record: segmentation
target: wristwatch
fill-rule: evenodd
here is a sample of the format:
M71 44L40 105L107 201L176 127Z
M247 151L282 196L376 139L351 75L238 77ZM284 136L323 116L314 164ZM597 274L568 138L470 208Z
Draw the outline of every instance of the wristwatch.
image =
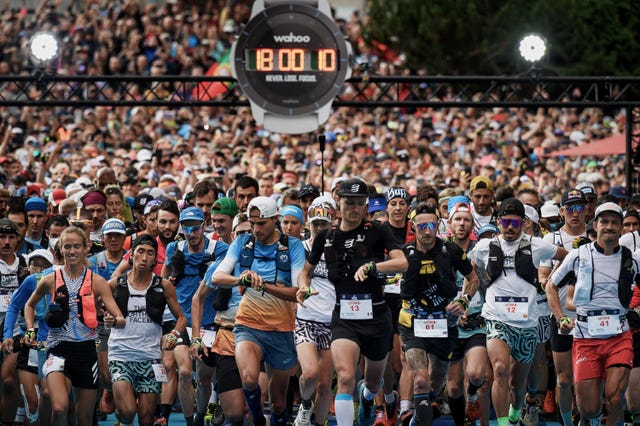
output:
M258 0L253 3L251 18L233 43L231 54L231 68L233 77L237 79L240 88L250 102L253 118L267 130L282 133L296 134L314 131L328 119L333 101L343 87L345 80L351 77L352 49L341 30L332 19L328 0Z

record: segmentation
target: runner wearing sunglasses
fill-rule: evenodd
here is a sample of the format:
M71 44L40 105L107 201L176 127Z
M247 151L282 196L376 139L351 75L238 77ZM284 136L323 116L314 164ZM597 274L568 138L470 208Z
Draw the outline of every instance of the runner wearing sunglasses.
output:
M494 373L494 380L492 388L492 399L498 420L499 426L507 426L518 423L525 395L527 375L534 357L538 334L537 330L538 314L536 303L537 295L543 291L538 280L538 268L541 262L553 259L562 260L567 253L565 249L546 242L539 238L524 235L522 228L525 212L523 203L514 198L508 198L501 203L498 213L498 225L502 234L496 238L480 240L469 255L481 280L484 280L486 287L486 298L482 312L487 324L487 349Z

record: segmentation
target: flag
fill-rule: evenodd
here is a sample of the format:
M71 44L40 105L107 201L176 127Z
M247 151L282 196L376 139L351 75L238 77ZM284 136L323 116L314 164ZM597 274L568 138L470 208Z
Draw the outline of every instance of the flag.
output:
M212 100L228 91L232 84L233 83L221 82L201 82L192 90L192 95L195 100L202 101ZM230 51L229 49L221 58L219 62L215 63L209 68L205 74L207 76L231 76Z

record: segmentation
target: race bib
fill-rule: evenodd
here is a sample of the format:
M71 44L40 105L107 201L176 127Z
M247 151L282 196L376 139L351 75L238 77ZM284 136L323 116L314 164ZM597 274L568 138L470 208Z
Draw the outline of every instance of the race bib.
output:
M212 346L216 336L216 331L214 330L208 330L201 328L199 333L203 343L208 348ZM191 326L186 328L190 340L192 340L192 330Z
M495 302L496 314L500 319L515 321L525 321L529 319L528 310L528 297L509 297L495 296Z
M30 367L38 367L38 350L35 348L30 348L28 358L28 364L26 364Z
M12 295L12 290L8 290L4 289L6 290L0 290L0 312L7 312L9 307Z
M166 383L168 382L166 370L165 366L161 363L153 363L152 366L156 381L160 383Z
M416 337L435 338L444 338L448 337L448 326L446 318L440 318L420 319L414 318L414 334Z
M347 320L361 320L370 319L373 317L372 308L372 303L371 294L342 294L340 301L340 318Z
M605 314L607 315L591 315L587 317L588 332L592 336L610 335L622 333L622 325L618 315Z
M43 373L44 377L53 372L63 372L65 365L65 359L57 356L50 355L46 360L43 366Z
M391 276L386 276L384 291L385 294L400 294L401 290L402 274L396 274Z

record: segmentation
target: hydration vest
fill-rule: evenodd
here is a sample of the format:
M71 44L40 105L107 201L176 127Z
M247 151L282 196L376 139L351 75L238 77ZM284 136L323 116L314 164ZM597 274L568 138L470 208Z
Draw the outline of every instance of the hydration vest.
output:
M174 277L174 286L181 279L184 277L189 277L198 276L203 277L210 263L216 259L214 254L217 241L213 240L205 239L204 258L202 262L200 263L197 274L185 274L185 258L184 253L187 244L186 240L179 241L177 244L176 249L172 257L172 264L173 270L172 277Z
M328 274L328 279L333 282L347 279L352 280L356 270L365 263L371 259L371 254L368 246L366 242L368 232L374 225L369 221L365 221L363 227L363 234L358 234L352 246L345 249L344 253L339 258L334 247L334 243L337 226L333 225L327 233L325 240L324 251L325 258Z
M519 241L519 245L514 257L515 269L516 274L534 287L540 295L543 291L539 283L538 272L533 263L532 256L532 245L530 240L523 238ZM489 253L487 265L487 272L490 278L489 286L494 283L500 276L503 272L504 268L504 254L501 248L498 238L494 238L489 245Z
M279 271L280 272L286 273L291 271L290 257L288 243L289 245L289 237L280 231L280 237L277 244L278 244L277 251L275 259L271 258L265 260L275 260L276 266L276 277ZM252 233L242 248L240 254L240 272L250 269L254 259L255 253L255 237Z
M618 295L620 303L623 307L628 308L632 299L633 289L630 283L634 282L638 285L640 285L640 275L637 275L633 269L634 260L631 250L624 246L620 246L621 252L621 265L618 280ZM567 285L572 285L576 283L577 279L577 272L571 271L557 284L558 289ZM592 272L592 281L590 297L592 299L594 290L593 281L593 269ZM575 259L578 264L580 263L580 258L579 256Z
M163 321L163 314L166 304L166 300L163 293L162 281L162 277L154 274L151 284L148 288L145 295L146 305L145 310L151 320L161 326ZM128 314L128 302L130 295L126 274L117 277L117 284L115 289L114 298L122 314L126 318Z
M429 284L437 283L438 290L436 295L445 299L454 299L457 293L456 275L457 273L451 261L451 252L453 251L450 246L456 244L441 240L441 246L433 259L423 259L413 244L407 244L403 249L409 263L419 261L421 264L417 275L419 282L414 290L412 297L419 298L422 306L429 306L428 300L423 300L427 296L418 293L420 284L423 284L424 277L430 277L434 277L433 281L429 278ZM407 285L406 280L404 285Z
M98 324L95 299L92 287L93 272L87 268L80 288L78 292L78 318L89 328L96 328ZM55 271L55 291L52 300L62 306L62 310L68 312L69 310L69 296L68 289L64 280L62 268Z

